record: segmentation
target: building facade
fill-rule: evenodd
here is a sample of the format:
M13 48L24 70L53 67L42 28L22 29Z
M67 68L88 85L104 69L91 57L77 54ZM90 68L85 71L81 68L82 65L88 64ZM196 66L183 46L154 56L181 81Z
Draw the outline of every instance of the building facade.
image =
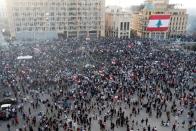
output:
M131 28L130 29L131 19L131 13L126 11L123 11L122 8L109 8L107 9L106 10L106 19L105 17L106 23L105 21L106 28L105 26L106 32L106 36L109 37L127 38L130 38L130 34Z
M91 37L98 37L105 36L105 0L7 0L7 6L10 30L12 37L16 37L18 39L50 39L57 38L61 36L65 38L74 37L86 37L88 33Z
M131 27L132 31L136 33L136 35L142 38L162 39L173 37L183 36L186 34L187 24L188 19L187 10L185 9L180 8L176 8L175 5L171 5L169 4L169 0L146 0L144 6L144 8L136 12L132 15L132 22ZM170 15L171 17L170 16L169 26L167 31L147 31L146 27L147 28L149 21L151 15Z
M8 24L7 19L7 14L6 9L4 4L3 3L0 7L0 31L5 30L3 29L8 29L8 25L7 22Z

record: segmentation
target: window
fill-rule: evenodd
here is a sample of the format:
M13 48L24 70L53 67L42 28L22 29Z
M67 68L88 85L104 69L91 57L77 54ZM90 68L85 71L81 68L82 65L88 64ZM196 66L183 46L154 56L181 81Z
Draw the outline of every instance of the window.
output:
M129 30L129 22L127 22L127 30Z
M31 31L32 31L32 27L29 27L28 30Z
M50 12L52 13L49 15L54 16L54 12Z
M125 31L127 27L126 26L126 22L124 22L124 29Z
M121 22L121 26L120 30L123 30L123 22Z
M19 31L20 31L20 28L18 26L16 30Z

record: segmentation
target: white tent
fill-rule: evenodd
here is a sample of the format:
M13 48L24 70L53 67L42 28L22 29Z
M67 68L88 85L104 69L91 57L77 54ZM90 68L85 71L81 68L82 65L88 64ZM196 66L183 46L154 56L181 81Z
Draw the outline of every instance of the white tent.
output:
M17 59L19 60L23 60L32 59L33 57L28 55L26 56L18 56Z

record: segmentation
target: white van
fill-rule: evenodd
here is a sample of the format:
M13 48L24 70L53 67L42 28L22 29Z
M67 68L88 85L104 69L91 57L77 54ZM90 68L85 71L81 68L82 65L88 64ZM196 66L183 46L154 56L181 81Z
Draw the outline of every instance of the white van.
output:
M11 107L11 104L5 104L1 105L1 110L5 110Z

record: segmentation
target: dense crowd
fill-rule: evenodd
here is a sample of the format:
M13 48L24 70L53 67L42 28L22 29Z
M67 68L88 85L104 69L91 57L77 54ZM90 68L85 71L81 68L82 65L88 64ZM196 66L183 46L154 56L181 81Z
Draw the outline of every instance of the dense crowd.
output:
M158 131L157 127L150 124L150 119L154 117L161 120L161 126L171 128L168 130L176 131L180 128L188 129L194 126L196 122L195 116L196 106L196 101L195 97L196 93L193 76L196 71L196 53L185 52L182 48L177 49L168 44L163 44L150 40L123 39L111 38L104 38L90 41L75 39L71 39L55 41L50 41L43 43L14 45L10 46L8 51L1 51L0 56L1 62L0 67L1 81L4 87L12 89L17 100L20 105L17 109L17 115L8 122L7 127L8 131L13 127L18 125L22 121L26 122L23 127L19 127L18 131L57 131L62 128L66 131L97 131L93 128L95 120L101 131L112 131L120 129L122 127L128 131ZM42 104L47 108L44 112L40 112L38 116L33 114L34 110L38 109ZM30 106L26 112L24 104L29 101L21 98L28 95L31 97ZM17 59L18 56L26 56L31 55L33 59L24 59L26 60ZM42 100L43 92L49 94L49 98ZM180 116L184 116L181 123ZM145 118L142 114L141 111L145 113ZM140 119L134 119L139 116ZM22 117L21 121L19 117Z

